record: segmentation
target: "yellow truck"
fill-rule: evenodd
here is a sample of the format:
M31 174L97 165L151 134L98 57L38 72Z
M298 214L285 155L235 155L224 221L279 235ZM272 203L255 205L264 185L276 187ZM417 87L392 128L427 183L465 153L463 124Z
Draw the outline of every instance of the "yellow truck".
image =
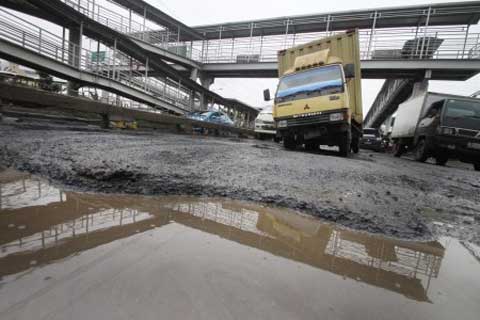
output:
M289 49L280 51L278 55L279 82L274 101L273 115L277 130L277 137L283 140L285 148L294 149L304 144L307 150L318 149L320 145L338 146L341 156L347 157L351 151L357 153L359 149L359 140L362 134L362 125L363 119L361 85L361 75L358 31L354 30L322 39ZM266 89L264 93L265 100L270 100L270 92Z

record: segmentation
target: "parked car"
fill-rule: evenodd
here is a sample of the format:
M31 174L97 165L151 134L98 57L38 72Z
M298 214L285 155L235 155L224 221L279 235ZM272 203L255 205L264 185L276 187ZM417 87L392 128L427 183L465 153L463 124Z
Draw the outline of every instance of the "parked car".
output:
M202 121L219 124L221 125L232 126L234 125L234 123L225 113L218 111L207 111L209 112L197 113L192 113L188 115L189 118L195 120Z
M360 140L360 148L373 150L378 152L386 150L385 149L385 145L384 140L381 135L380 130L375 128L365 128L363 131L363 135L361 139Z
M268 139L276 139L276 130L274 121L273 116L273 106L269 106L264 109L260 112L255 120L255 133L257 138L261 140Z

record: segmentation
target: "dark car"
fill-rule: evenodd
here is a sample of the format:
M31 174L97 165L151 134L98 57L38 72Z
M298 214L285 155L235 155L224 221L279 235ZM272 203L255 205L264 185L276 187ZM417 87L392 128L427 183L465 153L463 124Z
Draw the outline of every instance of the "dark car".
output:
M365 128L363 131L363 135L361 139L360 140L360 148L365 149L373 150L378 152L386 150L385 149L385 145L380 133L380 129L370 128Z

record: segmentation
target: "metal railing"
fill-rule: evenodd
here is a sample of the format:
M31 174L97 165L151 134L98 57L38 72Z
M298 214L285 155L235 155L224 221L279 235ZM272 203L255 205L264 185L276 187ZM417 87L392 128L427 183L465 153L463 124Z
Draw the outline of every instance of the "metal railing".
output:
M41 55L76 68L83 72L92 73L121 83L128 86L147 93L158 99L186 110L192 110L191 99L192 91L171 79L161 80L148 77L148 67L115 49L105 47L104 56L100 59L99 52L90 51L60 37L23 19L4 9L0 9L0 38L20 46ZM134 69L141 65L147 73L141 73ZM125 65L130 67L125 69Z
M172 31L160 26L148 26L146 16L141 17L109 0L61 0L66 4L98 22L117 31L150 43L169 51L202 63L240 63L273 62L277 61L277 51L302 44L334 34L339 32L322 32L295 34L289 33L287 28L285 35L279 35L259 37L231 38L222 39L214 40L187 42L180 42L180 31ZM468 26L420 26L416 28L364 29L360 31L360 48L362 60L423 59L480 59L480 33L472 33ZM335 21L346 20L364 19L364 16L348 15L344 17L335 17ZM278 23L266 21L254 28L269 27L268 23ZM308 17L303 17L301 23L308 23ZM389 12L382 12L382 18L386 18ZM230 26L221 26L227 30L231 30ZM296 21L290 21L293 25L300 22ZM425 15L424 11L414 13ZM107 4L116 8L108 8ZM314 18L310 23L316 22Z
M162 26L152 27L146 24L151 22L146 19L146 16L140 17L136 14L128 11L112 1L104 0L102 5L102 0L60 0L64 3L97 22L119 32L140 40L147 42L175 54L192 59L200 54L199 50L194 48L189 44L181 44L178 40L180 36L179 30L172 31ZM116 10L107 7L107 5L114 6ZM120 14L123 10L124 14Z
M479 33L468 32L468 28L461 26L454 26L450 27L404 28L369 30L360 30L360 55L362 60L377 60L442 59L452 59L459 60L480 58L480 50ZM277 61L277 52L283 49L307 43L336 33L316 33L296 34L285 36L272 36L245 38L210 40L202 42L198 41L192 44L201 54L191 57L203 63L244 63L273 62Z

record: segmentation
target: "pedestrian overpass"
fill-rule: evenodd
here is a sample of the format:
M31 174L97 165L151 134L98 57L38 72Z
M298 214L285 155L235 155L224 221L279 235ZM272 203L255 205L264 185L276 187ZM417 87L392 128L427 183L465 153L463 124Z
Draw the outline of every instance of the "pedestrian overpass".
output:
M10 24L10 20L3 18L0 55L36 68L40 68L71 80L73 88L81 86L99 87L140 103L177 113L184 113L216 104L231 114L240 110L251 121L256 110L232 105L232 101L208 90L215 78L277 78L276 55L277 51L350 29L359 28L363 78L371 79L405 79L419 81L424 79L451 80L466 80L480 72L480 30L477 25L480 18L480 1L476 1L375 9L296 16L189 27L142 0L54 0L50 1L18 0L4 0L2 6L41 18L63 27L63 36L53 36L44 30L24 23ZM61 73L52 66L34 60L47 54L48 59L82 70L78 76L72 77L75 72L65 71ZM379 106L376 113L381 119L392 106ZM387 101L399 102L395 97ZM13 14L3 9L3 14ZM379 122L375 115L373 123Z

